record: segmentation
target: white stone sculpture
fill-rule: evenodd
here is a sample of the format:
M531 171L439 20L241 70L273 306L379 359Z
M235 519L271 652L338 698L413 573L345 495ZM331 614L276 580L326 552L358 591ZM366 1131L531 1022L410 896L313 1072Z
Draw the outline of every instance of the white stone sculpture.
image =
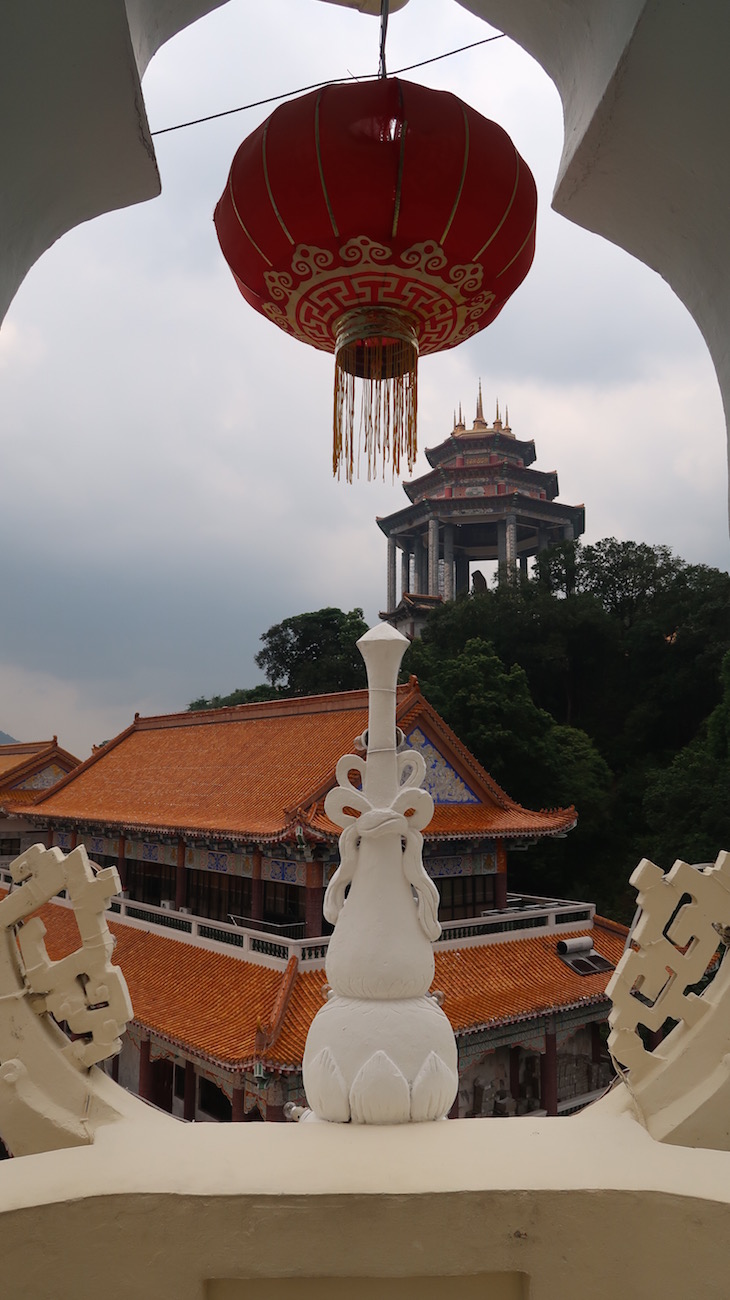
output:
M324 915L335 927L327 955L328 1000L312 1021L303 1057L303 1079L308 1102L315 1117L326 1121L387 1124L440 1119L448 1113L458 1088L457 1049L450 1023L429 990L434 974L432 941L439 936L438 891L422 866L422 831L433 816L433 799L420 785L426 770L422 757L412 749L398 753L395 719L397 673L408 640L386 623L369 630L357 643L367 666L369 690L369 719L366 760L349 754L341 759L336 770L338 784L328 795L324 805L328 816L344 829L340 839L340 865L326 890Z
M96 1063L120 1051L120 1036L134 1013L123 973L110 962L114 941L103 916L111 898L121 887L115 867L94 871L82 845L65 856L60 849L34 845L12 863L10 870L17 887L0 901L0 1135L15 1156L91 1142L98 1126L123 1118L158 1119L158 1114L125 1092L96 1067ZM31 914L64 889L71 902L82 946L58 961L50 960L45 947L43 921ZM75 1038L70 1040L56 1022L65 1022Z
M704 978L720 941L730 941L730 854L722 852L713 866L698 868L678 860L667 874L644 858L630 877L637 889L641 918L606 990L613 1000L608 1047L637 1114L655 1139L676 1144L730 1150L730 961L724 957L711 983L700 992L693 991ZM653 1051L641 1041L640 1026L656 1034L669 1020L677 1023Z

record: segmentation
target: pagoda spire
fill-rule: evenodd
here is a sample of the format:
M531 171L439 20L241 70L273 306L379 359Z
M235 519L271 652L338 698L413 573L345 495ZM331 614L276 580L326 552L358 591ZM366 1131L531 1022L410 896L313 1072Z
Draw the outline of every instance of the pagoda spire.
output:
M500 419L499 402L497 397L496 401L496 405L495 424L499 423Z
M476 411L476 420L484 422L483 405L482 394L481 379L479 379L478 390L478 395Z

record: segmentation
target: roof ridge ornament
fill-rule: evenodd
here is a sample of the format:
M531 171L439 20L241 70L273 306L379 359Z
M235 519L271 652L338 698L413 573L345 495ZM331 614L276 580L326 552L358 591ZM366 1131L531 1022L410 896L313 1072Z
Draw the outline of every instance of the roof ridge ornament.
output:
M309 1031L303 1059L304 1086L312 1113L304 1117L327 1121L383 1124L440 1119L447 1115L458 1089L457 1052L452 1026L429 990L434 975L433 940L439 936L438 891L422 865L422 832L433 816L433 799L421 786L426 769L422 756L409 748L399 754L396 721L396 678L408 640L385 622L369 630L357 643L367 666L369 697L367 758L345 754L337 764L337 785L326 797L325 812L344 829L340 839L340 865L325 892L324 916L336 926L327 953L326 970L329 988L326 1005L316 1014Z

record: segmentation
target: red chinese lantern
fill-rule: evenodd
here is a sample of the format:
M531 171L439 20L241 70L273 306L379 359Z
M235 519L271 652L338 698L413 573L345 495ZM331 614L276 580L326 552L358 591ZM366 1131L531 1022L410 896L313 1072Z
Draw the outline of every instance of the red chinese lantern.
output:
M351 481L357 440L355 385L362 380L360 428L371 474L381 454L397 474L404 453L410 470L416 454L417 357L454 346L490 324L526 275L534 255L536 192L533 177L506 132L452 95L391 77L366 82L327 86L281 106L239 147L214 217L221 248L245 300L286 332L320 350L334 352L336 358L333 469Z

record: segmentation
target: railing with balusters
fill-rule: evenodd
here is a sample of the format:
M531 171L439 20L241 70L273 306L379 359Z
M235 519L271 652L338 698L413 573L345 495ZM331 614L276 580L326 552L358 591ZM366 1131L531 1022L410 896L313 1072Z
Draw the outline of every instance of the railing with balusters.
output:
M167 932L171 938L224 952L257 964L280 967L295 956L303 969L321 968L325 961L330 936L318 936L308 939L278 932L292 927L242 925L215 921L188 913L136 902L123 896L111 900L110 911L115 921L155 932ZM507 908L483 913L478 917L443 922L441 936L436 942L438 948L449 949L497 943L528 936L537 930L546 934L559 934L575 928L586 928L592 924L595 909L593 905L524 895L509 895ZM12 879L8 871L0 865L0 883L12 888ZM62 906L71 906L62 895L55 901Z

